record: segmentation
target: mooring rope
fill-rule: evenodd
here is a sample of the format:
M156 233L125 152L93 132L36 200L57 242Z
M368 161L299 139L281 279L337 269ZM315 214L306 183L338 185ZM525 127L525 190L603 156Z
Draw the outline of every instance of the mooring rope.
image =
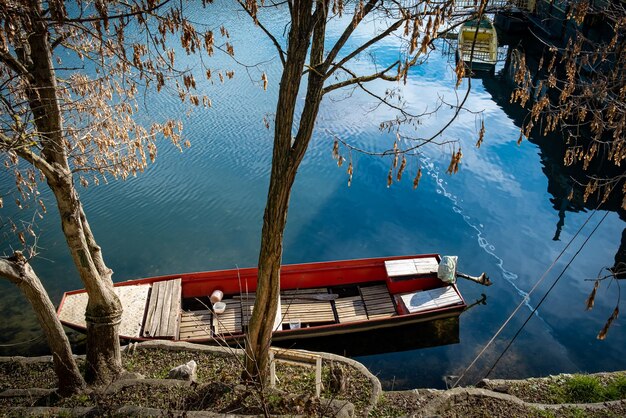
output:
M515 340L529 321L534 313L541 305L559 281L574 260L579 254L592 236L608 215L608 210L602 218L591 232L571 259L563 269L559 276L555 280L534 309L512 338L486 374L484 378L487 378L497 365L498 363L511 346Z

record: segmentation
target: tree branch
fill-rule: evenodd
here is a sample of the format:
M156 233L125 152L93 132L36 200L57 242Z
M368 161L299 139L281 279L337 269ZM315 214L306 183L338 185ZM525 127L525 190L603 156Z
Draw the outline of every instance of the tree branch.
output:
M252 14L252 13L241 0L237 0L237 1L247 14L254 20L256 25L261 29L272 42L277 50L280 60L284 69L285 63L285 53L275 36L259 21L257 17Z
M330 85L324 88L322 92L323 95L331 91L351 85L355 84L359 84L369 82L377 79L381 79L387 81L396 81L398 76L390 76L385 74L398 65L400 65L400 61L397 61L392 64L383 70L377 73L369 75L356 77L352 73L350 74L354 77L347 80Z
M4 63L8 67L21 76L25 76L30 78L30 74L26 66L22 63L16 58L8 52L0 52L0 62Z
M392 25L384 31L375 37L371 38L371 39L359 47L355 49L349 54L337 63L333 65L331 69L326 72L326 78L333 74L337 69L343 67L344 64L377 42L385 38L393 32L399 28L400 28L404 21L403 19L397 21ZM330 63L327 58L328 65L330 65Z
M324 68L329 68L330 66L337 56L356 28L360 22L374 7L379 0L369 0L367 4L364 6L362 15L358 16L355 14L352 21L346 28L333 47L330 51L323 65ZM331 71L327 74L330 75Z
M27 144L21 144L16 146L14 141L3 133L0 132L0 146L13 150L17 155L27 161L35 167L41 170L47 176L45 177L53 176L56 172L55 168L51 165L42 157L32 152L30 148Z
M67 32L61 35L56 39L52 42L50 48L53 50L70 37L72 36L71 32Z
M17 266L17 262L14 258L14 256L7 258L0 258L0 276L10 281L16 285L22 281L20 270Z
M151 13L159 9L168 4L172 0L165 0L160 3L157 3L153 6L145 9L141 9L126 13L122 13L114 15L107 15L106 20L122 19L139 15ZM90 22L101 21L105 19L105 17L99 16L98 17L78 18L73 18L65 19L62 21L58 21L57 19L49 18L42 18L39 20L43 20L47 22L64 24L69 22L74 23L86 23Z

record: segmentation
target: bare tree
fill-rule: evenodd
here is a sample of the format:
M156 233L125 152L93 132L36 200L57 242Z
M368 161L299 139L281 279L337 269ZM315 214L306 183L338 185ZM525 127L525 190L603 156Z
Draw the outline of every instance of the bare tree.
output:
M87 381L104 384L117 376L122 369L118 336L122 307L113 287L112 272L107 266L90 226L75 183L96 184L111 177L124 179L142 171L149 161L156 157L156 140L160 137L168 138L179 148L181 121L169 120L144 125L135 119L136 99L141 87L151 84L159 91L165 86L172 86L181 99L194 105L209 104L208 98L194 95L195 79L191 73L176 71L174 50L169 43L169 36L176 34L188 55L204 50L211 56L214 46L214 35L209 31L200 34L184 16L180 8L169 5L169 0L133 0L128 2L115 0L79 1L67 5L63 0L1 0L0 6L0 154L4 160L3 168L14 175L16 183L15 201L18 208L28 199L38 200L45 213L45 203L37 197L38 179L45 180L55 198L64 235L76 268L89 296L86 314L87 332ZM15 272L4 269L2 274L15 282ZM19 240L26 244L24 234L18 231ZM34 304L34 308L40 315L40 305ZM223 48L232 50L228 43Z
M268 4L239 0L241 5L273 43L283 66L275 117L273 155L270 182L264 216L258 265L258 284L255 306L249 326L246 349L246 377L264 384L268 375L268 352L276 314L280 287L280 269L283 245L283 234L286 224L290 193L300 164L311 140L321 102L328 93L345 88L359 88L381 103L399 111L401 117L382 126L394 131L400 123L414 121L418 118L395 104L388 95L377 94L367 87L370 82L380 80L397 83L405 81L411 67L422 62L432 47L432 42L444 31L451 30L456 12L453 1L392 1L292 0ZM370 53L384 40L391 38L398 39L398 60L380 66L371 73L359 74L352 64ZM438 139L442 131L430 138L416 138L407 147L396 141L393 147L381 154L391 156L393 161L388 182L401 178L406 166L406 153ZM264 7L282 7L290 16L285 50L279 40L263 23L263 11ZM347 22L336 39L327 39L327 33L334 20ZM355 36L356 31L369 23L377 28L367 39ZM449 171L456 172L462 155L460 149L453 153ZM343 160L339 153L339 142L348 147L348 141L336 139L333 152L340 164ZM304 107L298 113L296 101L304 89ZM457 76L462 77L463 63L457 66ZM421 175L419 170L413 179L416 187ZM353 168L349 161L347 172L351 179ZM303 79L307 84L301 89ZM346 18L340 19L345 12Z

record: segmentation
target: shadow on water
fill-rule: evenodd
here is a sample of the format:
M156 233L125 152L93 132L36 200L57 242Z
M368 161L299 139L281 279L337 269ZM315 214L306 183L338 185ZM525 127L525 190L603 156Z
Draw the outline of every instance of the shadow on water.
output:
M459 317L454 317L391 328L374 330L343 336L329 336L283 345L276 343L276 345L287 348L303 349L333 353L349 357L373 355L406 351L455 344L459 344Z

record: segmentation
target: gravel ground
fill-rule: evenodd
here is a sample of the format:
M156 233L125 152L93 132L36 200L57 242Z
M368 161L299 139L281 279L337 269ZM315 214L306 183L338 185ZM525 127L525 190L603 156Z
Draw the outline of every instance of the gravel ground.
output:
M70 408L77 407L99 406L103 411L112 411L120 405L131 405L169 410L207 410L223 413L262 413L268 408L272 413L289 414L294 413L317 414L326 408L315 396L315 370L311 367L277 362L276 373L278 380L277 387L261 395L259 391L239 384L242 367L241 358L234 354L225 356L207 352L173 351L152 348L148 350L137 350L133 354L123 353L123 365L128 372L141 375L146 380L114 390L107 388L87 392L64 399L38 395L14 397L0 397L0 407L19 406L50 406ZM370 380L351 365L334 363L332 367L341 369L345 386L339 391L331 381L331 362L324 362L322 370L322 398L347 401L355 406L355 416L362 416L369 402L372 389ZM56 380L51 363L28 363L16 361L0 363L0 392L8 389L55 388ZM169 370L193 359L197 364L197 382L193 384L169 384L178 382L166 379Z

